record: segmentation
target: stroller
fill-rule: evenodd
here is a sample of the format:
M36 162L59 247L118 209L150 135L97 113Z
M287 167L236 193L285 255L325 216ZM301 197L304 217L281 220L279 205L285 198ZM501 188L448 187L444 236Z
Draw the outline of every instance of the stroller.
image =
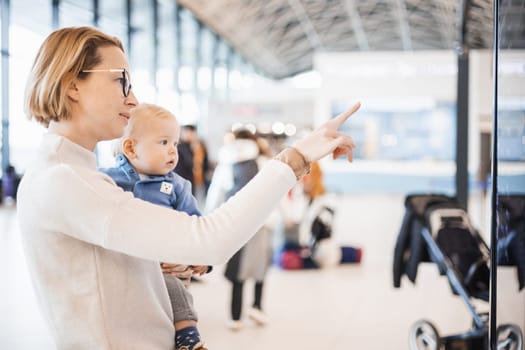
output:
M410 281L415 282L419 262L432 262L436 264L441 275L446 275L453 293L461 297L472 316L472 327L468 332L440 337L436 327L430 321L420 320L414 323L409 332L409 344L411 350L428 349L469 350L488 349L488 313L478 313L471 298L489 301L489 280L490 276L489 263L490 256L488 247L471 223L467 213L455 198L443 195L431 194L427 195L408 195L405 200L405 214L395 248L393 269L394 287L399 288L402 276L406 274ZM522 335L519 327L512 325L502 325L498 331L502 336L503 349L522 349Z
M498 240L497 253L498 265L502 266L516 266L519 285L519 291L525 287L525 195L515 194L499 195L498 198Z

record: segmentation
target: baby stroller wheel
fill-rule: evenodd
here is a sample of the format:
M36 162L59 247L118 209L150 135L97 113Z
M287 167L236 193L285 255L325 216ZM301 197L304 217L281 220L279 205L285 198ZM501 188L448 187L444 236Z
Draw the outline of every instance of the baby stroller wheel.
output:
M438 350L440 347L440 338L437 330L435 326L430 322L426 320L419 320L412 325L409 331L409 346L410 350Z
M497 329L497 350L523 350L523 336L521 330L517 325L511 324L502 324Z

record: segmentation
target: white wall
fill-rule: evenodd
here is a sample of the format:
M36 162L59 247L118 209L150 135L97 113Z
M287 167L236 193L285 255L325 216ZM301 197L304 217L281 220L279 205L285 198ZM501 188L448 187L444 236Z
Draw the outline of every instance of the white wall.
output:
M223 144L223 136L234 123L251 123L257 125L261 123L273 124L275 122L290 123L295 125L298 129L310 127L314 118L314 106L315 90L311 88L298 88L289 80L275 82L261 79L255 81L251 87L231 91L228 98L214 99L209 100L209 113L207 121L203 121L207 127L206 138L211 158L216 159L217 150Z
M315 56L314 67L321 73L322 85L316 103L317 124L323 122L330 114L331 103L335 101L350 105L357 101L363 102L363 109L367 109L367 101L377 104L407 105L413 103L426 103L423 101L448 102L455 103L457 95L457 57L453 51L419 51L415 52L375 52L353 53L322 53ZM479 119L490 120L492 104L491 51L470 51L469 84L469 170L474 173L479 165Z
M204 121L207 127L206 136L214 159L216 149L222 144L222 135L234 122L257 123L263 121L281 121L293 123L300 127L319 124L330 118L332 102L350 105L361 100L364 109L371 105L398 106L404 107L414 104L441 102L455 103L457 92L457 59L455 51L445 51L318 53L314 59L314 69L318 77L318 81L302 89L288 80L273 82L262 79L256 80L251 87L231 92L228 99L210 100L208 120ZM480 129L491 129L493 102L492 52L487 50L470 50L469 90L469 169L472 174L476 172L479 166L479 157ZM506 86L513 87L507 91L501 91L502 95L522 94L525 87L522 77L512 78L519 67L510 65L505 76ZM512 62L520 53L505 53L506 60Z
M443 101L455 101L455 79L457 70L455 56L452 51L424 51L420 52L357 52L335 53L318 53L314 59L314 69L318 71L323 79L318 100L320 115L327 110L326 105L335 100L353 102L359 100L364 101L371 98L400 98L405 99L430 97Z

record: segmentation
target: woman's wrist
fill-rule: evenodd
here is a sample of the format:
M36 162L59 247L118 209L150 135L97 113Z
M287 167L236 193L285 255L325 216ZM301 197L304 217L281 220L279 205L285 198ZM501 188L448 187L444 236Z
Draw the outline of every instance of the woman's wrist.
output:
M297 180L299 180L310 171L310 167L311 165L306 158L297 148L293 147L287 147L274 157L274 158L288 165L293 170Z

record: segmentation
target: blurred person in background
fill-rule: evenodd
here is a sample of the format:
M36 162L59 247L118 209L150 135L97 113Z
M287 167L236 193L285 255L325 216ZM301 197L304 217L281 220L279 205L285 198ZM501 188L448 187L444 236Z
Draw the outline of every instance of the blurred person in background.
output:
M18 187L21 180L21 176L17 172L14 166L9 164L4 170L3 175L1 179L1 186L2 184L0 195L0 204L3 199L8 199L12 201L16 202L17 196Z
M180 160L174 171L192 183L192 194L197 198L199 204L203 204L205 199L211 176L211 168L208 156L208 152L205 142L199 138L196 125L183 125L181 132L181 141L178 148Z
M225 277L232 283L230 311L230 319L227 324L230 329L236 331L240 330L243 325L242 321L243 291L246 280L254 281L254 293L252 306L248 311L248 317L260 325L265 325L268 320L263 310L262 305L264 282L267 271L271 263L271 235L275 227L275 212L251 239L228 261L225 271ZM240 129L233 132L234 138L219 150L218 163L209 188L206 204L206 211L210 211L221 205L225 200L234 195L253 178L268 160L270 155L268 145L265 141L246 129ZM241 216L237 220L243 220Z
M197 137L196 131L196 127L193 125L183 125L181 131L180 140L178 146L179 162L175 168L175 172L182 177L189 181L192 185L192 192L193 194L194 174L193 176L194 162L194 155L192 145L193 140Z

